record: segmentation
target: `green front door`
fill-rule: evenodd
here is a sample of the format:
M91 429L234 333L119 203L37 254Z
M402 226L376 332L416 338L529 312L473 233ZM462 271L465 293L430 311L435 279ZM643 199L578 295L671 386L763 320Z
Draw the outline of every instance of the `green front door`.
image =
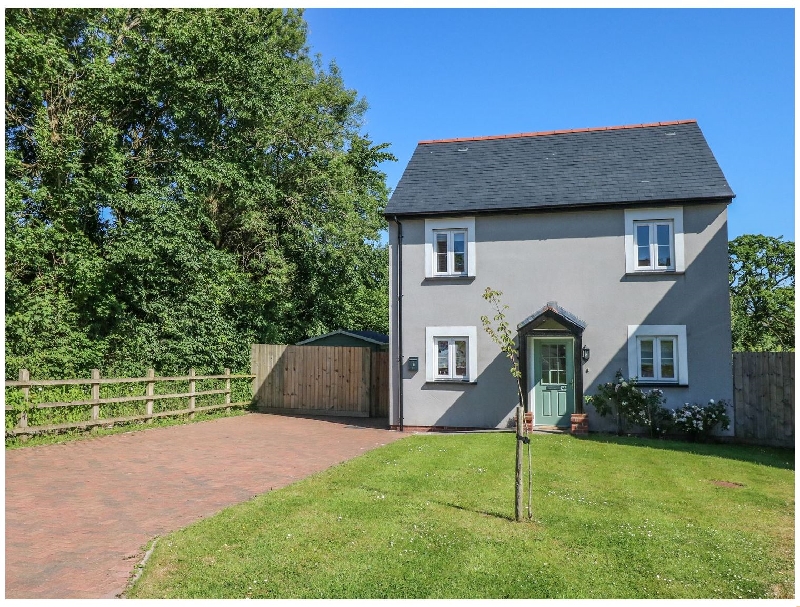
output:
M529 393L533 401L535 425L554 426L570 426L570 416L574 411L575 388L574 375L574 340L570 338L534 338L530 338L533 343L533 356L528 358L530 364L528 377L533 378L533 388Z

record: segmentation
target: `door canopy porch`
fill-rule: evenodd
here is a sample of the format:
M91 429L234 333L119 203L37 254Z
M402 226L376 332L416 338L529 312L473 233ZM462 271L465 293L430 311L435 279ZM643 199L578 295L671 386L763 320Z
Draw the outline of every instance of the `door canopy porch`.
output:
M574 350L573 355L575 375L575 396L574 400L576 413L583 413L583 393L582 368L583 362L581 356L582 346L582 335L587 325L583 320L560 306L556 301L551 301L517 325L519 352L519 359L522 384L525 388L523 391L525 411L531 412L531 405L528 401L529 384L528 371L528 359L533 356L533 352L528 352L528 337L533 336L545 337L550 336L570 336L574 338Z

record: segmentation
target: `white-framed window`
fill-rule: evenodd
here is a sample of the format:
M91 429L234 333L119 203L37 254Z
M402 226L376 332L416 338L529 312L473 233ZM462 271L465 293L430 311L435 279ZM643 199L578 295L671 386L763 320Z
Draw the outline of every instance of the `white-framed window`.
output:
M468 368L467 364L468 356L468 337L434 337L435 345L436 365L435 367L436 379L468 379Z
M676 336L638 336L637 341L638 354L637 369L637 377L643 380L672 381L677 382L676 352L677 340Z
M634 242L636 257L636 271L649 270L674 270L674 226L672 221L634 221Z
M688 385L688 371L686 325L628 325L628 352L629 376L638 378L640 383L644 384L649 382L666 383L674 383L680 385Z
M475 382L477 377L477 328L473 326L443 326L438 327L426 327L426 381L450 381Z
M437 276L448 275L466 275L467 265L467 254L466 250L467 234L466 230L434 230L434 260L433 274Z
M460 217L443 219L425 219L425 277L429 278L444 277L475 277L475 217Z
M683 220L683 207L670 207L668 208L638 209L628 209L624 210L625 224L626 273L633 274L640 272L685 272Z

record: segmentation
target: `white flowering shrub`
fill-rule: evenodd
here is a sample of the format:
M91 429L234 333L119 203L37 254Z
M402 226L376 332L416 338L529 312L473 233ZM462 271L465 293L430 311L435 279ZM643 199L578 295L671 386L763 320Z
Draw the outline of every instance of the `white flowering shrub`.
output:
M727 413L727 404L725 400L716 401L712 398L705 406L687 403L673 412L673 422L676 429L689 435L690 438L707 438L718 425L721 430L727 430L730 425L730 419Z
M672 417L670 411L663 406L665 399L662 390L658 389L643 391L637 386L637 378L624 379L621 371L617 371L614 382L609 382L598 385L597 394L585 397L585 402L593 406L601 416L617 413L618 432L622 432L624 423L646 428L651 437L660 437L671 427Z
M628 421L636 425L646 428L652 438L657 438L662 436L671 428L673 419L671 411L664 406L666 400L661 389L656 388L649 391L641 391L642 397L637 408L629 410L627 417Z

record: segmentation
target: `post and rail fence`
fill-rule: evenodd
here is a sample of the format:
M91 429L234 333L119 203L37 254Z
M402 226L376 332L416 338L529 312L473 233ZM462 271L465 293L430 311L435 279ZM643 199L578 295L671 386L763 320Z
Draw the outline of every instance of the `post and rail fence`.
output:
M232 374L227 367L221 375L196 375L195 370L190 368L187 376L156 377L153 369L149 369L146 377L134 378L102 378L98 369L92 369L91 378L44 380L31 380L28 369L21 369L17 381L5 380L5 388L17 388L22 396L21 406L9 405L6 397L5 411L19 411L15 426L6 428L6 436L35 434L44 432L112 425L116 423L143 421L147 422L160 417L183 415L194 417L195 413L249 405L250 401L231 402L231 379L252 379L250 374ZM33 425L29 424L29 413L34 410L78 407L91 408L89 419L53 424ZM91 398L85 399L31 403L31 388L59 387L57 386L91 386ZM100 394L102 385L145 383L145 395L120 396L101 398ZM102 417L101 406L137 402L145 402L144 414ZM157 394L155 388L156 384L165 382L188 382L188 392ZM178 409L154 410L156 401L170 401L176 399L188 399L188 406ZM206 380L224 380L224 389L196 390L196 382ZM224 403L197 407L197 398L224 394Z
M197 375L193 368L184 376L156 377L153 369L149 369L145 377L101 377L100 370L92 369L90 378L32 380L28 369L21 369L17 380L6 380L6 436L17 436L143 421L169 416L188 415L191 419L195 413L250 405L254 400L262 412L297 413L362 417L388 417L388 352L376 352L361 347L296 346L253 344L250 374L232 374L228 368L218 375ZM90 387L84 398L52 398L45 392L38 395L31 391L70 386ZM101 396L101 387L123 384L144 384L144 394ZM232 402L231 380L252 380L252 399ZM156 386L167 382L184 382L189 391L170 390L160 394ZM224 388L197 390L197 383L217 380L224 383ZM224 396L224 403L198 406L198 399ZM143 403L144 407L133 405L133 414L118 415L120 410L133 403ZM18 390L19 398L9 399L9 390ZM177 401L182 401L180 408L168 408ZM55 411L54 415L42 414L46 410ZM77 415L66 414L78 410ZM52 418L42 423L44 417Z

